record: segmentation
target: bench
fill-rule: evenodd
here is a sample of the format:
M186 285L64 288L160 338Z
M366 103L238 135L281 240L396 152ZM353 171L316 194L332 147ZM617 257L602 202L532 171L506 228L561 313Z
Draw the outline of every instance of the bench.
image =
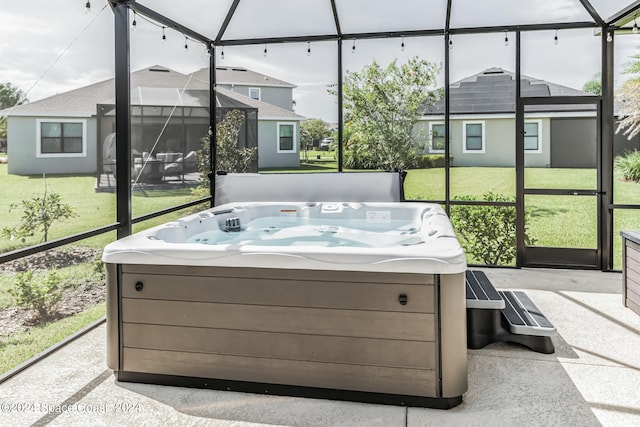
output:
M538 352L549 354L554 352L554 347L550 337L555 331L555 327L551 323L540 311L523 291L497 291L484 272L477 270L467 270L466 277L467 337L467 347L471 349L480 349L493 342L511 342L518 343Z

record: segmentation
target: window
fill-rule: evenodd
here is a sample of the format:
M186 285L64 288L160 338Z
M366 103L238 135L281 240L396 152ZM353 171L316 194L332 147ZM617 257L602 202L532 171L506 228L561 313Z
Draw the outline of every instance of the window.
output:
M540 138L541 132L541 123L540 119L535 121L528 121L524 123L524 129L525 133L524 142L524 146L525 152L534 153L542 153L542 146Z
M278 142L277 153L296 153L296 127L295 123L278 123L277 127L278 129Z
M55 121L37 120L37 157L82 157L86 156L86 120L57 120Z
M259 88L255 88L251 87L253 88L249 88L249 97L255 100L261 100L261 89Z
M463 124L463 153L485 153L485 140L484 121L465 121Z
M430 123L430 147L429 152L434 153L443 153L445 150L445 123Z

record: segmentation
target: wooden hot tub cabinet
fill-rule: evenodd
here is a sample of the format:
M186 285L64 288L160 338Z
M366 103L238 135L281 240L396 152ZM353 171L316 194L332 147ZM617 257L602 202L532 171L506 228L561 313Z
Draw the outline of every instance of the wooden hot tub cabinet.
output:
M624 306L628 307L637 314L640 315L640 232L636 231L621 231L621 235L623 239L623 285L622 289L623 301Z
M243 391L441 408L449 408L459 404L467 387L467 364L464 273L448 274L429 274L199 266L107 264L107 363L119 380Z

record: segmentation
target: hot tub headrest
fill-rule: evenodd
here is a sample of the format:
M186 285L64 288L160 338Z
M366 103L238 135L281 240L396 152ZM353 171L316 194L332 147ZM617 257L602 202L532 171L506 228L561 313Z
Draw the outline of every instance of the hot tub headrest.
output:
M216 175L215 180L215 206L229 203L255 201L277 201L308 202L321 201L350 202L397 202L403 200L403 172L363 172L337 173L300 173L278 174L234 174Z

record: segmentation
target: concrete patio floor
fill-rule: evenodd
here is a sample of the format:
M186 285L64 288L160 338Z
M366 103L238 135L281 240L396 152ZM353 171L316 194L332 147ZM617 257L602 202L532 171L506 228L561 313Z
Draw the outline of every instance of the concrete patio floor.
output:
M116 426L153 425L251 426L266 425L291 426L400 426L459 425L543 426L640 425L640 317L621 305L621 274L590 271L527 269L484 269L497 288L524 290L556 327L558 333L552 337L556 350L555 355L538 354L516 345L497 343L480 350L469 350L469 388L461 405L449 411L205 390L116 382L105 364L105 326L99 327L0 385L0 425Z

